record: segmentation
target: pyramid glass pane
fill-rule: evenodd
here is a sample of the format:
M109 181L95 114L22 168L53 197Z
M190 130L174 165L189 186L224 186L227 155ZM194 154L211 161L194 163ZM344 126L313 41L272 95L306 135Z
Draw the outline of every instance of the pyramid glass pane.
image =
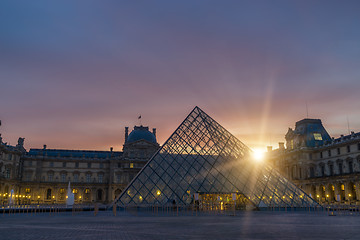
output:
M149 161L117 199L116 203L121 206L136 206L176 204L185 205L194 204L196 192L205 198L212 198L212 194L222 194L229 200L229 194L236 193L240 201L249 201L257 207L305 207L318 205L314 200L282 176L268 164L255 162L252 158L250 149L199 108L195 107L155 155Z

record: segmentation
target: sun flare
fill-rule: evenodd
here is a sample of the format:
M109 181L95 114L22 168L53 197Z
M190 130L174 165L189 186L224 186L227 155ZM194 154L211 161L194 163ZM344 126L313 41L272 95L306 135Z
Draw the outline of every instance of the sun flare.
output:
M263 150L259 149L253 149L253 155L252 153L254 160L259 161L257 162L263 161L264 157L264 155L265 155Z

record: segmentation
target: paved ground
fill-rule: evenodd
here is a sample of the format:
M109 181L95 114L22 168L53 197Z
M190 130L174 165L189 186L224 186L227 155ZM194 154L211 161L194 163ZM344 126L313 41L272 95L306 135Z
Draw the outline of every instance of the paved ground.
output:
M360 239L360 216L348 215L329 216L325 213L289 212L237 212L235 216L222 214L218 215L205 214L193 216L189 213L176 216L169 214L160 214L156 216L150 213L120 212L116 217L112 216L112 212L100 212L95 218L92 212L83 212L77 213L73 216L71 212L65 212L50 216L48 212L31 216L24 214L0 215L0 240L15 239L34 239L38 240L45 239L84 239L88 240L95 239L105 240L110 239Z

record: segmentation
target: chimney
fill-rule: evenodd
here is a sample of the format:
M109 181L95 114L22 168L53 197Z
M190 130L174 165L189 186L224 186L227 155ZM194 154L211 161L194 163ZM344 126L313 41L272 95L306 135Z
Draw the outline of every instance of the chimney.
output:
M125 127L125 142L127 142L128 136L129 127Z
M155 137L156 139L156 128L153 128L153 134Z
M110 152L113 152L113 147L110 147Z
M267 152L271 152L272 150L272 146L267 146Z
M285 147L284 146L284 142L279 142L279 149L284 149Z
M43 145L43 150L46 150L47 146L48 145Z

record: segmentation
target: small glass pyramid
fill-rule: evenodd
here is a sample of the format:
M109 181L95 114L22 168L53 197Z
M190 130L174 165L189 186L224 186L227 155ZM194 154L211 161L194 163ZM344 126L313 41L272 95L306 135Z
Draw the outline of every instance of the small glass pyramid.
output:
M246 198L256 207L305 207L318 205L314 200L282 176L268 164L255 162L251 156L251 150L198 107L195 107L159 150L149 161L115 201L118 206L142 206L175 204L187 206L194 203L197 194L240 194Z

